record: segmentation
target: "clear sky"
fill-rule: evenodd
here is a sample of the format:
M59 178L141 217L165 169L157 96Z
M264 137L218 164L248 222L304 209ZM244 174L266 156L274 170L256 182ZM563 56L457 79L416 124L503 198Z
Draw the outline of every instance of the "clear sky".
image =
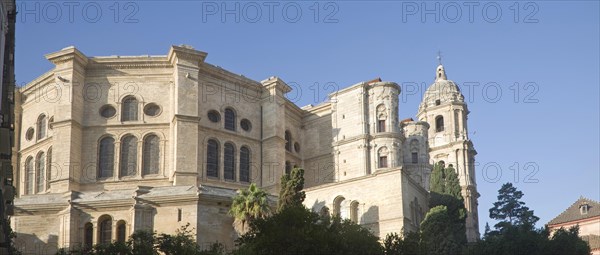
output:
M480 193L479 206L481 230L489 221L488 212L502 183L512 182L525 193L524 200L541 219L539 227L559 214L581 196L600 201L599 135L600 37L599 1L471 2L348 1L344 2L302 1L291 2L213 1L150 1L138 2L114 1L88 2L17 1L19 12L17 24L16 68L18 84L26 84L52 67L43 55L73 44L87 56L124 55L166 55L170 45L187 44L209 53L206 61L259 81L275 74L302 92L291 92L289 96L300 106L319 103L333 90L378 77L401 84L403 91L400 102L400 118L415 117L424 88L433 82L437 51L441 51L448 78L459 84L469 106L469 132L478 153L476 174Z

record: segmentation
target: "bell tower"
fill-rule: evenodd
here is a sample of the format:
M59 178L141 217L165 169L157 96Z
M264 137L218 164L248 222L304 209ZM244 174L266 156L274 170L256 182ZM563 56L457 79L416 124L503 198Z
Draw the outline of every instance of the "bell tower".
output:
M448 80L444 67L440 62L436 69L434 83L426 90L419 108L417 116L418 120L426 122L430 125L428 132L428 139L430 150L429 154L432 164L443 160L447 166L452 164L458 175L467 212L466 225L467 240L472 243L479 238L478 211L478 201L479 194L477 190L474 165L474 158L477 153L474 148L472 141L468 138L467 118L469 111L458 86L453 81ZM442 59L438 55L438 60Z

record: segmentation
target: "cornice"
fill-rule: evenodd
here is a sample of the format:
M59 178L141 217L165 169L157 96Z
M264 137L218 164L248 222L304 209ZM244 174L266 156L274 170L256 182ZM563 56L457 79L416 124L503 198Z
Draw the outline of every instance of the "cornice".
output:
M202 117L197 116L187 115L178 114L174 114L171 122L175 123L179 121L184 122L199 123L201 118Z
M137 59L133 60L115 59L111 59L111 62L97 61L96 59L92 59L91 63L89 66L90 69L148 69L153 68L157 69L164 68L171 68L173 67L170 63L163 59L157 60L141 60Z

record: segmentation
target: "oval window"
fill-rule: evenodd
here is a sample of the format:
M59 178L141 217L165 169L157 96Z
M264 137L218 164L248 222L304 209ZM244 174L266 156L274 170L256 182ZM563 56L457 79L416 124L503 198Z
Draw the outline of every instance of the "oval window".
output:
M116 115L116 109L111 105L105 105L101 107L100 111L100 115L105 118L110 118Z
M151 117L158 116L161 112L161 107L154 103L149 103L151 104L147 104L144 108L144 113L149 116L153 116Z
M216 111L216 110L212 110L208 112L208 118L211 122L216 123L220 121L220 116L219 112Z
M240 123L241 128L245 131L250 131L252 127L251 122L247 119L242 119Z

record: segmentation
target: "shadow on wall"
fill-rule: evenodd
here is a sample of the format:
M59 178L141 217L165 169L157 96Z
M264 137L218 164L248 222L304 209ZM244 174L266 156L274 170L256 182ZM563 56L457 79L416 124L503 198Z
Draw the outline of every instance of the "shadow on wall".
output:
M362 215L360 219L360 225L368 229L375 235L379 237L380 237L379 215L379 210L378 206L370 206Z
M16 249L23 254L55 254L58 250L58 235L48 235L47 242L44 241L34 234L16 233L16 237L14 243Z
M315 212L319 213L323 207L325 207L326 204L325 201L319 201L317 198L311 207L311 209L314 213Z

